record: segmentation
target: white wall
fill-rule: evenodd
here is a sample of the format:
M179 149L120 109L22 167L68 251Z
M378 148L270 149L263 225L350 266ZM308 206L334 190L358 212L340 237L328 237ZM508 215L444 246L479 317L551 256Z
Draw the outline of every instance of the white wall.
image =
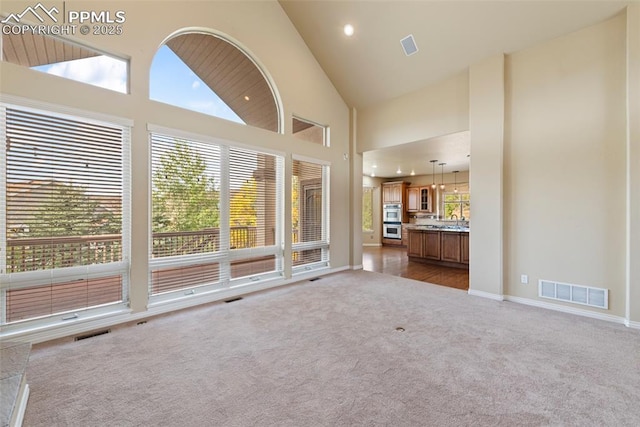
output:
M627 118L627 199L628 206L627 223L627 299L627 322L640 329L640 262L637 261L640 257L640 3L636 2L629 6L627 12Z
M625 311L625 135L625 16L621 15L605 22L510 55L506 62L505 198L505 294L537 299L537 280L544 279L610 289L610 314L624 317ZM520 274L529 274L530 284L520 285Z
M428 139L434 137L468 130L468 77L467 72L462 72L448 79L415 92L400 97L390 101L361 110L358 114L358 151L361 152Z
M470 252L469 267L469 292L481 295L499 297L503 294L503 146L504 120L504 55L497 55L472 66L469 73L470 87L469 96L470 100L469 117L471 144L470 179L470 193L472 200L471 208L473 212L470 223L469 248Z
M467 73L468 83L459 82L459 76L361 112L358 125L359 149L363 151L396 145L461 130L470 130L471 140L470 188L472 201L470 256L470 292L498 299L506 296L519 301L554 305L561 309L568 305L537 298L537 280L545 279L610 289L610 310L578 306L587 312L625 321L640 328L640 268L637 261L640 256L640 160L639 154L640 88L640 5L632 3L625 12L604 22L505 56L497 55L473 65ZM529 285L520 284L520 274L529 275ZM459 95L467 92L467 102L461 102ZM429 108L442 105L438 111Z

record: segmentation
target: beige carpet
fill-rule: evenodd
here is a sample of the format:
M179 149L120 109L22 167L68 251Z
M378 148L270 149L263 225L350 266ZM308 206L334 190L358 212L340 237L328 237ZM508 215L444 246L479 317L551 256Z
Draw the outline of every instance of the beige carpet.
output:
M640 333L615 324L514 304L473 297L462 291L364 271L334 274L318 280L257 294L229 304L214 304L149 320L146 324L116 329L112 333L81 341L34 347L27 374L32 389L24 426L471 426L564 425L589 426L640 426Z

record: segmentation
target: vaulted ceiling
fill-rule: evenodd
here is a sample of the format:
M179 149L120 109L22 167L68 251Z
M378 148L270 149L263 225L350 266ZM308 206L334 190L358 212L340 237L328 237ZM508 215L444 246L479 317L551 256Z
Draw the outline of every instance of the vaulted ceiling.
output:
M597 1L534 1L520 0L498 1L431 1L427 0L405 1L400 0L376 1L318 1L278 0L282 7L312 52L347 104L361 110L417 90L465 70L471 65L495 54L511 53L603 21L621 12L630 1L603 0ZM365 174L372 164L379 161L376 174L380 176L395 177L397 168L408 171L412 170L406 147L364 154ZM468 133L452 135L453 141L434 140L431 148L417 143L412 148L426 150L423 158L443 159L442 148L451 145L459 148ZM414 37L419 51L411 56L405 55L400 43L401 39L410 34ZM431 174L431 167L427 161L413 167L417 174ZM354 35L348 38L343 31L344 24L354 25ZM463 170L469 166L466 159L466 167L458 161L451 162L456 169ZM384 159L396 159L390 163ZM445 172L451 171L447 165Z

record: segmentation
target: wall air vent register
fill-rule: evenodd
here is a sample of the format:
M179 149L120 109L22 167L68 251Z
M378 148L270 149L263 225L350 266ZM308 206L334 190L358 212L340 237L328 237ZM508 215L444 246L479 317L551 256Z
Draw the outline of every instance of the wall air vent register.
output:
M608 309L608 289L583 286L572 284L563 283L546 280L539 280L538 293L539 297L551 299L595 307L604 309Z

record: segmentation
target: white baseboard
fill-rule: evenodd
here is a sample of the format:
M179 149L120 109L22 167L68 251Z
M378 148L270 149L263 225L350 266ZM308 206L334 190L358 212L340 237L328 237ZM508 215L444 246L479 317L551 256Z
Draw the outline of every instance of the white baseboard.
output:
M625 326L626 326L633 329L640 329L640 322L633 321L626 319L625 320Z
M527 298L512 296L505 296L505 300L511 302L557 311L580 316L592 318L625 325L631 327L628 320L622 317L604 313L599 313L579 308L566 306ZM640 323L636 322L630 322L633 323L637 323L637 328L640 329Z
M498 301L504 301L504 296L483 291L476 290L472 289L469 289L468 292L469 295L476 296L484 298L486 298Z
M30 389L28 384L24 384L24 387L22 388L22 392L17 398L14 409L15 413L12 418L12 422L10 425L13 427L21 427L23 423L25 413L28 399L30 394Z
M381 247L382 245L382 243L363 243L362 247Z
M362 264L358 264L360 265L351 266L351 270L361 270L363 269L363 265Z

